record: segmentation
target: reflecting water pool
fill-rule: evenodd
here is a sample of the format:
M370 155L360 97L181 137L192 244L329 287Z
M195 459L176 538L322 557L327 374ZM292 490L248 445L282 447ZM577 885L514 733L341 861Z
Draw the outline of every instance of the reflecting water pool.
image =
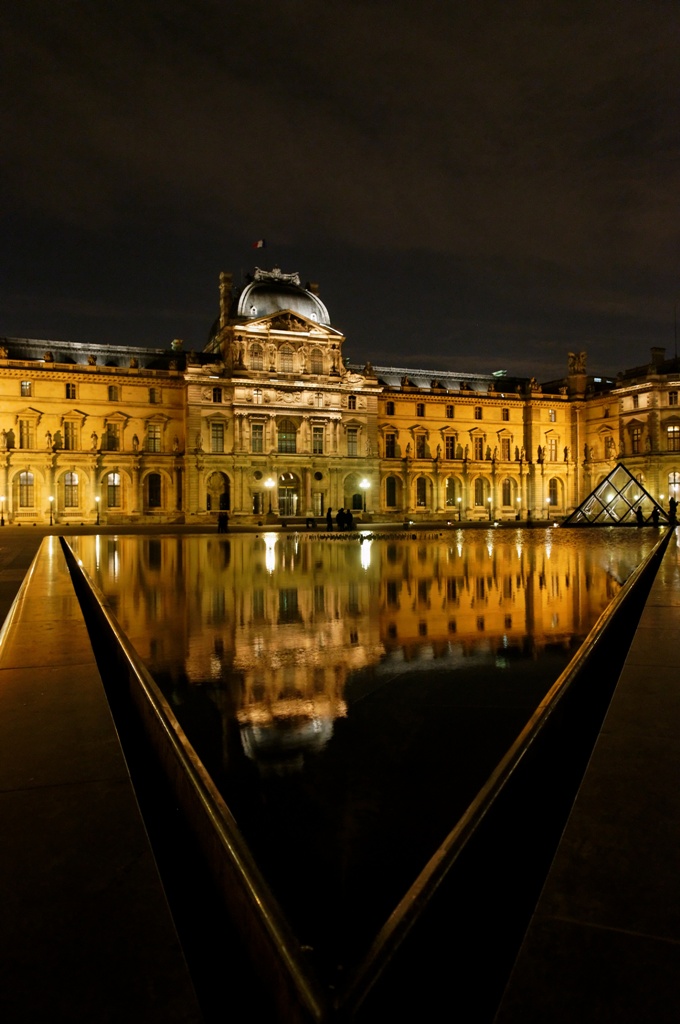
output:
M472 799L621 585L656 542L652 530L491 530L425 534L325 536L266 533L260 535L72 538L72 547L113 607L121 625L173 707L180 722L224 796L301 942L314 948L323 975L356 962L389 913Z

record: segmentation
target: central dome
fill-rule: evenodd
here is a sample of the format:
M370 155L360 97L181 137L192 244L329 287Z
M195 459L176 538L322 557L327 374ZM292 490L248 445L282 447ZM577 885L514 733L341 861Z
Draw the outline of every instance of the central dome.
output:
M273 314L279 311L290 310L318 323L330 326L330 319L328 310L315 292L302 286L298 273L284 274L277 266L269 272L256 268L252 281L248 283L238 298L236 313L237 318L253 319Z

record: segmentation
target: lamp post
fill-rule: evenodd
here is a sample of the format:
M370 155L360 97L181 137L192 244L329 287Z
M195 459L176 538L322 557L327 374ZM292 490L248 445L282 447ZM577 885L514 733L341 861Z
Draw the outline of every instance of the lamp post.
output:
M269 478L264 481L264 486L267 487L269 500L268 501L268 513L271 514L272 512L272 489L275 485L275 481L271 478Z
M492 517L492 499L490 495L487 500L488 502L489 521L491 521Z
M50 505L49 504L50 512L50 526L54 525L53 524L53 506L54 498L51 494L49 497L49 501Z
M370 481L365 478L360 481L360 486L363 492L363 511L365 515L367 508L366 499L367 491L370 487Z
M546 498L546 519L550 518L550 497Z
M5 496L1 494L0 499L0 527L4 527L5 523L4 518L4 508Z
M96 505L96 525L100 525L100 497L96 495L95 499Z
M458 514L459 522L463 521L462 520L462 509L461 505L462 499L460 496L457 498L458 510Z

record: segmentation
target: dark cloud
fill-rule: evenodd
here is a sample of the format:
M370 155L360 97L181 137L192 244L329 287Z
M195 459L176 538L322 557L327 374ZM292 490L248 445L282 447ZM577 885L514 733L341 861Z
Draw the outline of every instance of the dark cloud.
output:
M273 245L256 256L319 281L335 321L347 332L352 356L405 363L427 359L445 368L486 369L507 363L517 371L547 376L560 372L568 349L587 348L603 373L642 361L650 345L671 344L678 269L679 71L676 50L680 11L673 3L593 0L552 5L526 0L477 0L474 4L360 2L143 2L8 0L0 7L2 42L0 82L7 254L3 291L4 333L34 333L121 340L127 326L134 340L158 345L183 332L191 344L202 344L215 310L218 270L251 267L250 242L264 234Z

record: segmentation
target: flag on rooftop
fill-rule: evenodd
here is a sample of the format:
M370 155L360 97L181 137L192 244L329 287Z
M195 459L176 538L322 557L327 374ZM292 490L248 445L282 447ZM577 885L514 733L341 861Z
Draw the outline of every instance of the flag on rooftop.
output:
M265 247L266 246L266 242L264 238L260 238L262 239L258 239L254 244L253 242L252 248L256 249L260 249Z

